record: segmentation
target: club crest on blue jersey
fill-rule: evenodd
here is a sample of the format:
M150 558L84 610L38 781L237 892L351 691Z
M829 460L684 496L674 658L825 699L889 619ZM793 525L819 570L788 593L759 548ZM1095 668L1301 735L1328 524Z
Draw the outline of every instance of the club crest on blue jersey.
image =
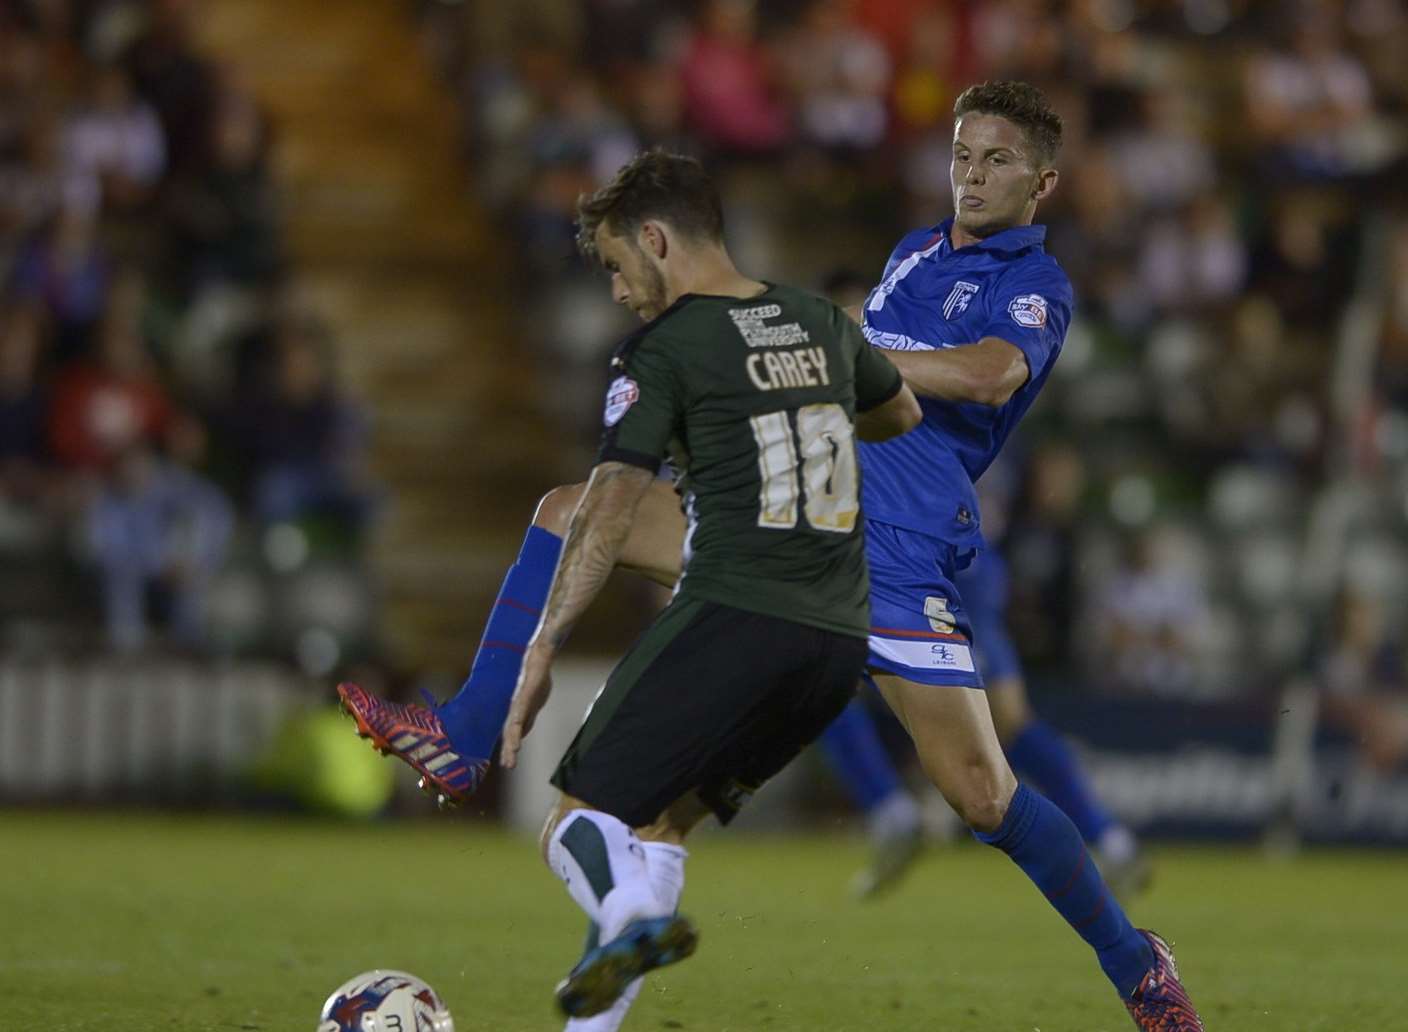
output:
M1047 302L1043 296L1036 294L1026 294L1015 297L1009 304L1008 310L1015 322L1024 327L1031 328L1039 328L1045 325L1047 320Z
M951 320L966 311L972 299L980 289L980 285L970 282L961 280L956 282L943 306L943 313L945 318Z
M607 391L604 415L605 427L612 427L621 420L629 409L639 398L639 389L637 383L627 376L621 376L613 380Z

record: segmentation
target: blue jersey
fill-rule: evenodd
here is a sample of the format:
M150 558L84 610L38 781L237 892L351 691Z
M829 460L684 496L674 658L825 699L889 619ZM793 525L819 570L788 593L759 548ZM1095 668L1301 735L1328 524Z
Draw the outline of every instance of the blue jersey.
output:
M919 428L884 443L860 444L863 475L862 500L867 518L934 536L965 550L983 544L974 485L1039 392L1059 353L1071 316L1073 296L1069 281L1055 260L1044 252L1045 226L1018 226L956 250L949 240L951 217L937 226L908 233L891 254L881 283L869 294L864 307L863 333L873 346L898 350L927 350L971 344L991 335L1011 342L1026 355L1029 380L1001 407L919 398L924 416Z

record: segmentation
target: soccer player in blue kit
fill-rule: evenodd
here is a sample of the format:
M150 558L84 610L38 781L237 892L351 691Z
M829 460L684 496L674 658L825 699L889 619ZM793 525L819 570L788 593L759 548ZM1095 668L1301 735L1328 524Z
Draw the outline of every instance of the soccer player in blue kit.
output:
M860 312L865 337L889 356L922 402L924 422L905 436L860 449L872 610L869 665L874 682L912 738L926 774L978 839L1008 854L1091 949L1138 1027L1146 1032L1202 1032L1203 1025L1180 982L1171 950L1161 937L1133 927L1095 866L1076 827L1059 808L1015 778L999 742L972 650L973 632L954 578L983 543L974 482L991 462L1052 371L1068 326L1074 297L1067 277L1043 248L1045 229L1032 224L1037 205L1056 188L1061 122L1038 89L1022 83L999 82L970 87L956 100L951 172L955 216L902 238ZM524 648L536 629L566 526L582 490L560 487L544 498L491 617L468 681L455 698L434 709L390 703L349 684L338 689L361 727L377 729L395 755L421 772L423 786L450 801L463 801L479 782L505 718ZM668 584L679 574L684 524L672 495L664 488L647 493L618 564ZM605 1032L618 1026L626 1011L614 1009L585 1022L569 1022L572 1032Z

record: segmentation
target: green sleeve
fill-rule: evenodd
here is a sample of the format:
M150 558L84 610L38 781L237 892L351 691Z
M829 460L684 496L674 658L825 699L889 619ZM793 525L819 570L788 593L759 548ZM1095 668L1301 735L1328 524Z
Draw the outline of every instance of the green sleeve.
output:
M605 428L597 462L622 462L656 471L666 456L671 439L677 435L684 415L684 397L676 365L663 341L655 336L628 341L613 360L614 377L608 387L603 418Z
M886 358L882 351L871 346L855 323L843 313L844 323L843 331L849 346L855 348L855 380L856 412L862 413L882 405L899 393L903 385L903 379L897 368Z

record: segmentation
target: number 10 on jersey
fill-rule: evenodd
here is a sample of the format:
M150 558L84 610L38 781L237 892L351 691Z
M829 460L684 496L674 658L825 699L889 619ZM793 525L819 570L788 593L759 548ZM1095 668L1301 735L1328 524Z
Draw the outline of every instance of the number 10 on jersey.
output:
M859 510L857 467L851 422L841 405L827 403L804 406L795 411L795 444L792 411L782 410L751 417L750 421L758 449L760 478L758 526L769 529L791 529L797 525L797 502L800 494L807 522L814 529L848 534L854 527Z

